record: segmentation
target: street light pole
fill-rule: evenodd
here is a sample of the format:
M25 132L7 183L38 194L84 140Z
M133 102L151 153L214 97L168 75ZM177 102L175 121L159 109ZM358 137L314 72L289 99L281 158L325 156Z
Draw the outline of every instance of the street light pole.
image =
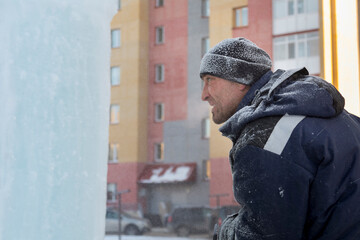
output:
M121 214L121 195L127 193L131 192L130 191L130 189L126 189L128 190L122 190L118 192L117 191L118 199L118 220L119 228L118 239L121 240L121 233L122 235L121 226L121 217L122 219Z

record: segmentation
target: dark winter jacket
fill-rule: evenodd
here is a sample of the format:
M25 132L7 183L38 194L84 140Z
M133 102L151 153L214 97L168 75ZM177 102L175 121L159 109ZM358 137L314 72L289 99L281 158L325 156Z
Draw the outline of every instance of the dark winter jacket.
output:
M221 132L232 140L234 144L230 152L230 161L233 177L233 189L236 200L243 206L239 213L229 216L223 223L218 233L218 239L223 240L253 240L257 239L276 240L284 239L289 240L360 240L360 119L344 110L344 99L332 85L318 77L309 76L307 70L304 68L290 71L277 70L274 74L270 71L254 84L242 101L237 112L220 128Z

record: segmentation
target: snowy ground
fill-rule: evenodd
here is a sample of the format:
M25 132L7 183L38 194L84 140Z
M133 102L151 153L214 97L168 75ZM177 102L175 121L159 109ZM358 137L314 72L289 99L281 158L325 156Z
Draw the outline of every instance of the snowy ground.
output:
M206 238L190 238L192 237L187 238L179 237L161 236L123 236L122 235L121 240L209 240ZM119 239L118 236L114 235L107 235L105 238L105 240L117 240Z
M149 232L145 233L145 235L139 236L131 236L123 235L121 236L121 240L208 240L213 239L208 236L208 234L195 234L191 235L188 237L178 237L173 233L169 232L166 228L151 228L153 229ZM104 240L117 240L119 239L118 235L106 235Z

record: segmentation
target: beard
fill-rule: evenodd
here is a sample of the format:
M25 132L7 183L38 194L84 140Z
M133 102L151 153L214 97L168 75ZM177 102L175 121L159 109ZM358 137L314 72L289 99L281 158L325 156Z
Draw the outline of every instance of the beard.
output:
M214 123L217 124L221 124L228 120L236 111L236 108L231 108L230 110L226 111L220 111L220 109L214 109L213 107L212 114L212 118ZM221 110L223 110L222 108Z

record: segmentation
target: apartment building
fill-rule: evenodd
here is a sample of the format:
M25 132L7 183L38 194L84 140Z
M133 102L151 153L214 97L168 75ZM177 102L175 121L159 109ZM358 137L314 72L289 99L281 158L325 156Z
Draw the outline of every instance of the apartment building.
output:
M153 213L170 211L173 207L181 205L193 205L208 204L208 180L206 176L206 161L208 157L208 137L203 131L208 118L208 111L205 104L198 100L201 89L201 82L199 78L198 69L208 35L208 19L206 11L206 1L192 1L188 0L174 1L150 1L149 12L149 74L148 79L149 83L148 114L148 148L147 165L140 176L138 184L147 197L147 211Z
M122 196L122 200L124 207L136 210L141 199L137 183L137 178L147 161L148 111L148 68L149 48L148 44L149 34L148 1L137 0L125 1L118 1L118 11L111 23L111 77L110 81L111 89L110 122L109 134L108 185L107 204L110 206L117 206L116 192L131 190Z
M209 0L121 0L119 4L119 10L111 24L113 43L111 65L111 106L110 137L108 172L108 205L113 206L117 204L116 194L123 190L131 190L122 196L122 207L131 210L141 209L145 212L154 214L165 213L177 206L192 205L209 205L209 114L206 103L200 101L201 83L198 71L202 55L206 52L209 45L208 34Z

